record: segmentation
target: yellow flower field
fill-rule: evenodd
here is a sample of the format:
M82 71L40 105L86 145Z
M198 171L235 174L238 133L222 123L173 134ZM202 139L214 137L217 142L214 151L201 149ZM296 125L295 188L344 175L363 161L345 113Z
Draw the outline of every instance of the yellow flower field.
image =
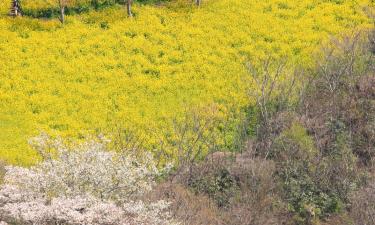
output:
M164 6L134 5L136 18L128 19L122 6L115 6L102 10L67 17L67 23L62 27L56 19L9 18L6 14L9 7L8 0L0 4L0 158L16 164L30 165L37 159L36 153L28 147L27 140L42 131L67 137L80 137L88 133L109 133L115 124L134 128L144 133L151 147L158 141L152 137L164 134L171 130L173 118L181 116L187 108L215 104L224 117L229 109L239 112L249 103L245 90L247 85L244 81L247 76L244 60L254 60L271 53L280 56L288 56L293 63L308 67L312 62L313 55L321 42L331 36L371 27L372 23L365 13L365 7L371 7L371 0L206 0L199 10L187 3L171 3ZM32 0L24 0L26 7L40 7Z

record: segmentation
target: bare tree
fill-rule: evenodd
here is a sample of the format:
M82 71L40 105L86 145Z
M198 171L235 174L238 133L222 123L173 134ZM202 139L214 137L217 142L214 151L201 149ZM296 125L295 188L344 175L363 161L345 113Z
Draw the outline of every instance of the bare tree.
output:
M259 113L258 117L259 121L259 125L256 129L257 139L260 146L256 146L257 149L263 151L264 156L267 157L275 135L276 135L282 124L278 123L277 118L282 111L291 104L291 97L295 94L301 95L302 91L300 93L301 88L297 88L297 79L301 79L303 71L299 69L292 71L288 70L287 64L287 60L285 59L278 60L270 56L265 60L261 60L261 64L257 67L249 62L246 65L249 73L256 87L251 87L249 91L249 97L255 99Z
M214 131L220 122L220 119L216 117L217 109L215 105L209 105L211 106L200 108L186 109L185 115L181 118L174 118L173 125L175 135L168 142L173 143L172 147L172 151L177 153L177 169L172 177L173 180L177 175L177 177L182 174L190 174L186 177L191 177L194 165L199 159L203 159L205 155L210 153L218 149L218 133Z
M20 2L19 0L12 0L11 2L10 15L14 17L21 16L22 16L22 12Z
M59 5L60 17L59 19L62 24L66 23L65 22L65 9L69 1L70 0L57 0Z
M129 17L133 17L132 11L131 8L133 1L134 0L127 0L126 8L127 10L127 14Z

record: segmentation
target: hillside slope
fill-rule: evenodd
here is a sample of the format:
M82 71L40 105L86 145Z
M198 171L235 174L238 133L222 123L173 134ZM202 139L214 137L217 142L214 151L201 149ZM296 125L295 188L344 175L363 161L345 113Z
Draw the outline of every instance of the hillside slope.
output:
M36 154L27 147L27 139L42 130L65 136L79 137L89 132L100 132L109 133L114 124L136 129L143 132L151 147L159 141L152 138L172 131L172 119L183 114L186 108L215 104L222 116L228 115L228 109L238 114L248 103L245 80L246 70L243 64L247 59L254 60L270 53L280 56L287 56L295 63L306 67L310 65L313 53L323 40L335 35L372 26L362 9L372 1L318 0L209 0L198 10L187 4L174 4L162 7L135 5L135 19L128 19L119 5L101 11L67 17L67 25L61 26L55 18L50 20L25 18L11 19L5 15L8 5L1 2L0 35L0 158L19 164L31 164L36 158Z

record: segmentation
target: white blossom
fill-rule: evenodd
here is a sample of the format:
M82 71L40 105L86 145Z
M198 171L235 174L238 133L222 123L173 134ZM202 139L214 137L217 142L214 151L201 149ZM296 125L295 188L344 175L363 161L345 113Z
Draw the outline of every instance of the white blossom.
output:
M139 200L143 195L152 189L155 177L160 173L156 167L150 155L144 155L141 159L129 153L118 153L107 151L105 143L90 141L80 144L71 149L64 145L61 140L51 140L44 135L31 140L34 147L41 153L45 160L34 167L28 168L9 166L0 190L0 220L8 223L14 223L40 225L54 224L91 225L131 225L168 225L177 224L171 217L168 211L169 203L164 201L149 203Z

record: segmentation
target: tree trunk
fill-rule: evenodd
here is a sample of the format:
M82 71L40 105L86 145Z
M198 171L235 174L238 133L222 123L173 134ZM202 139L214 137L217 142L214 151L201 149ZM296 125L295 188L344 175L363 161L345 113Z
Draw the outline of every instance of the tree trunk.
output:
M58 0L60 13L60 17L59 19L62 24L64 24L65 20L65 14L66 0Z
M196 0L196 5L199 6L201 5L201 0Z
M59 18L61 23L64 24L65 22L65 6L60 6L60 18Z
M12 0L11 2L10 15L14 17L21 16L22 16L22 12L20 4L18 0Z
M133 17L131 9L132 1L133 0L127 0L127 6L126 4L127 9L127 13L129 17Z

